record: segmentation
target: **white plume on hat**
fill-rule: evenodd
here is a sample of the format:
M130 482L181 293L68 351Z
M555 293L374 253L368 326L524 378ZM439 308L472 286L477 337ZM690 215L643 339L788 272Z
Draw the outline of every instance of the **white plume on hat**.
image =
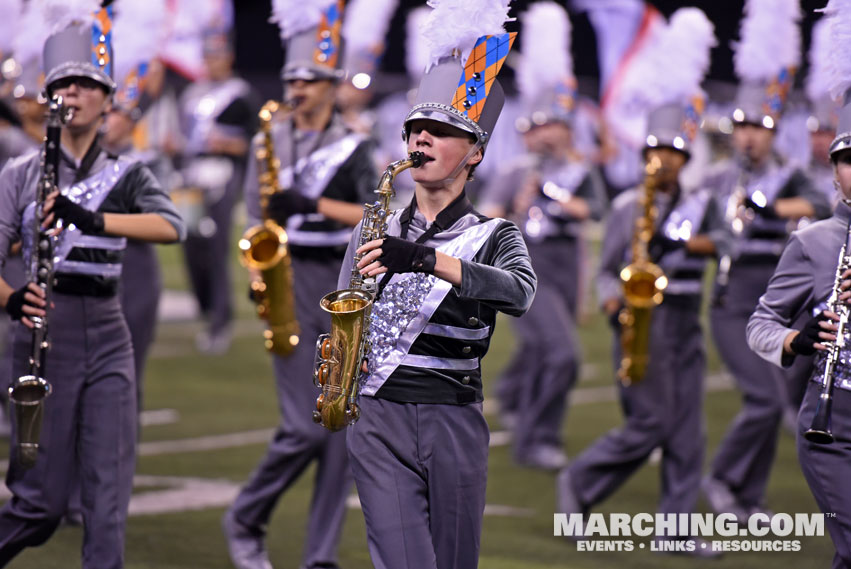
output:
M125 0L117 3L114 21L113 47L115 52L114 77L117 84L122 85L129 74L140 64L155 58L165 39L166 33L165 24L167 11L166 0L129 1Z
M50 29L43 17L43 13L34 1L29 1L22 12L12 40L12 52L16 61L22 65L40 65L44 43L50 33Z
M801 37L799 25L801 10L798 0L746 0L740 33L740 40L734 44L734 63L736 74L745 81L756 83L773 81L784 68L799 66L801 57Z
M24 7L21 0L0 0L0 14L2 14L2 18L0 18L0 57L8 57L12 51L14 43L15 36L19 29L18 25L23 13Z
M31 4L36 2L41 8L43 21L48 23L50 33L56 33L63 30L73 23L78 22L89 25L94 19L95 13L100 10L101 0L41 0L37 2L31 0Z
M524 41L520 63L516 68L518 88L525 99L534 99L539 93L551 89L566 78L573 76L573 64L570 50L571 26L567 13L563 7L555 2L546 1L533 4L521 17L522 30Z
M672 16L668 24L640 59L628 68L621 87L626 99L646 110L671 102L683 101L700 92L700 84L710 64L710 49L718 43L714 35L714 26L700 9L691 7L677 10Z
M285 41L299 33L317 26L321 20L323 13L337 0L272 0L272 16L269 20L279 26L281 39Z
M510 0L430 0L426 3L433 8L422 28L422 34L429 46L431 55L429 66L436 64L441 58L449 56L457 49L461 52L461 59L464 65L478 38L485 35L493 35L505 33L504 24L508 18Z
M808 54L809 70L805 84L805 90L808 98L813 101L828 95L830 88L830 81L832 73L832 66L830 48L830 29L829 18L823 17L813 25L811 46Z
M422 33L422 29L425 23L432 11L428 6L418 6L409 12L407 16L406 29L406 68L409 76L413 79L418 81L422 76L431 61L431 56L429 47Z
M388 29L391 20L398 4L398 0L353 0L347 5L342 28L342 34L346 42L346 50L354 53L373 50L376 45L383 45Z
M829 19L829 54L828 63L829 71L828 88L831 96L836 100L840 100L851 86L851 60L848 56L848 50L851 46L851 0L829 0L824 12Z
M643 144L646 133L646 114L653 109L669 103L685 103L692 97L701 93L700 85L710 63L710 49L718 43L714 35L714 26L699 8L689 7L678 9L650 43L626 69L623 79L606 110L610 123L621 135L636 145Z

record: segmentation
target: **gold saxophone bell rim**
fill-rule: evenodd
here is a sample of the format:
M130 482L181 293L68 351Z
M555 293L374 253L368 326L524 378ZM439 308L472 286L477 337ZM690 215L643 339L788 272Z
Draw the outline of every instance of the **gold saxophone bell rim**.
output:
M238 247L240 251L240 262L244 267L261 271L273 268L288 254L287 249L288 237L285 229L273 220L267 219L263 223L255 225L246 230L238 242ZM278 243L274 253L266 260L258 260L255 254L257 245L263 238Z
M326 294L320 301L320 307L326 312L337 315L348 314L355 314L363 311L373 303L374 299L374 295L366 291L359 289L342 289ZM338 305L343 302L351 303L352 308L341 309Z

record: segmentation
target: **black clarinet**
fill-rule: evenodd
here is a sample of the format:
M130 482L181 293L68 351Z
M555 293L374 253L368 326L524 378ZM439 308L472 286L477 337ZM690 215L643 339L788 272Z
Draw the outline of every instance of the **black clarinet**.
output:
M849 306L839 298L842 292L841 286L843 273L851 267L851 257L847 253L848 236L851 231L850 225L845 241L840 251L832 291L827 303L827 308L838 315L840 319L837 323L836 340L827 344L827 351L824 362L824 369L822 373L822 388L819 399L810 428L804 433L804 437L811 442L819 444L830 444L834 442L834 437L831 431L831 412L834 384L834 377L841 353L846 347L846 336L849 317Z
M48 338L48 315L29 317L33 324L29 374L17 378L9 389L10 400L15 406L16 437L14 443L19 464L27 469L34 466L37 458L43 414L43 401L51 392L51 386L45 378L45 363L50 344ZM58 170L60 154L61 127L73 117L73 110L63 106L62 96L54 95L49 103L46 134L41 155L41 174L36 191L36 209L33 222L34 242L31 265L33 282L45 292L45 299L49 308L54 277L54 249L51 228L42 228L43 209L46 199L58 186Z

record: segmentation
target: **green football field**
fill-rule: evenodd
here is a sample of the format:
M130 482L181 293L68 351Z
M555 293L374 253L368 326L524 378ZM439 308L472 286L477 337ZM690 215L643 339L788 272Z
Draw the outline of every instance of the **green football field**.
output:
M202 357L194 350L194 335L201 325L190 321L170 321L161 323L145 381L145 405L150 423L143 428L132 512L127 529L126 568L131 569L225 569L231 567L218 523L225 507L261 457L272 428L279 422L270 362L260 343L260 327L245 296L246 279L243 271L236 268L238 309L235 340L227 355ZM703 561L640 550L638 546L651 538L635 538L635 552L580 552L568 539L553 536L554 474L514 466L507 444L492 445L489 462L488 505L483 529L480 567L487 569L695 567L706 565L721 568L769 567L776 563L799 568L828 567L834 551L828 537L801 538L799 553L727 553L721 560ZM583 374L564 428L568 454L573 457L600 435L621 424L620 410L614 396L609 350L611 340L603 319L591 308L581 328L584 356ZM312 468L281 498L269 528L268 546L275 569L296 569L299 565L314 472ZM814 512L818 511L800 472L792 437L783 431L768 493L768 505L778 513ZM9 566L18 569L78 568L82 533L79 527L62 526L45 546L25 551ZM709 457L741 403L722 373L716 357L710 353L710 387L705 399ZM654 513L660 484L658 465L649 463L595 512ZM340 562L343 569L369 569L362 513L354 507L349 510L340 547ZM492 390L495 379L514 349L509 318L502 318L484 365L486 392ZM162 249L166 284L171 289L186 288L178 249ZM494 405L485 406L493 432L501 430ZM495 433L494 443L505 438Z

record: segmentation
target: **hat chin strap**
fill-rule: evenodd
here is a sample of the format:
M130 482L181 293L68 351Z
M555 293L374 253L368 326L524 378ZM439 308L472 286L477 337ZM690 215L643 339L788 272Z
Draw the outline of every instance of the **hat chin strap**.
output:
M441 181L442 184L449 185L455 180L462 171L464 167L468 162L482 146L481 142L477 141L471 148L469 152L465 155L448 177Z

